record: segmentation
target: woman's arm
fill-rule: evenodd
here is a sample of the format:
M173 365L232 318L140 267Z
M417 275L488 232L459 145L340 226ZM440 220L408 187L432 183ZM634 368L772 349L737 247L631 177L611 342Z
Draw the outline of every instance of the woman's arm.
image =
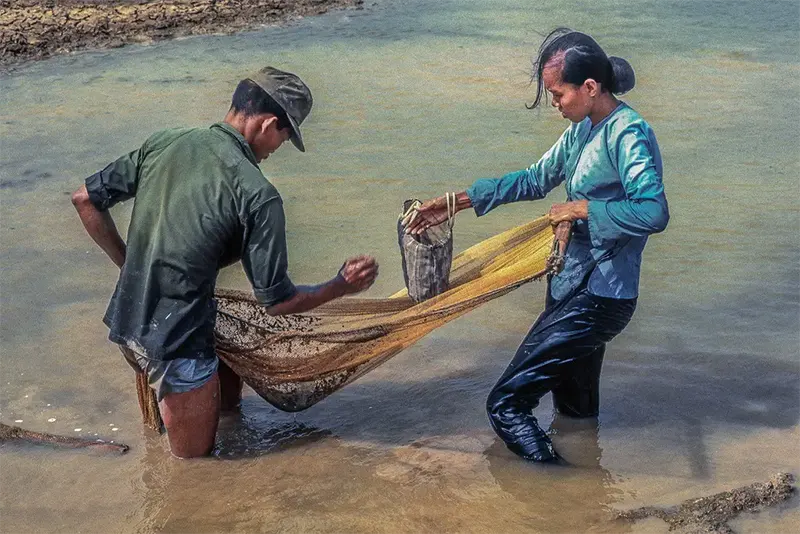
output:
M456 204L455 213L471 206L478 216L482 216L498 206L519 201L541 199L551 190L565 180L566 164L573 142L576 127L572 126L566 130L558 140L537 163L526 169L510 173L495 179L478 179L467 190L456 194ZM448 219L446 195L424 202L414 219L406 225L406 232L417 235L430 227L442 223Z
M616 153L617 169L625 190L625 199L606 201L592 200L588 202L588 217L590 237L595 246L601 246L603 242L619 239L628 236L643 236L663 231L667 226L670 216L663 185L659 150L654 136L640 125L634 124L624 130L618 138L612 153Z
M477 179L466 192L470 199L476 215L481 216L501 205L521 201L542 199L554 188L565 180L567 161L573 145L573 140L576 130L576 126L572 126L566 130L555 144L539 159L537 163L524 170L509 173L498 179Z

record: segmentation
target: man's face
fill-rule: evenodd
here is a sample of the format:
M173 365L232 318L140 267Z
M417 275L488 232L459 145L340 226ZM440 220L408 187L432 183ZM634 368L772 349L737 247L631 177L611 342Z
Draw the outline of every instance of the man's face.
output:
M290 138L291 132L291 128L278 129L278 117L271 116L265 119L258 131L251 146L258 162L265 160L274 152L286 141Z

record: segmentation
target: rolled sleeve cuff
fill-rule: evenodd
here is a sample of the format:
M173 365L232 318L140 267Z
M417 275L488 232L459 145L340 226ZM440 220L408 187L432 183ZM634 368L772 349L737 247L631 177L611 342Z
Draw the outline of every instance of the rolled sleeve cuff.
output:
M475 213L479 217L486 214L494 207L492 203L494 196L495 187L492 179L478 179L465 191L470 200Z
M102 171L92 175L85 179L85 185L89 199L93 206L99 211L106 211L110 204L111 199L105 187L101 173Z
M269 307L287 300L293 296L298 291L287 275L280 282L264 289L258 288L254 288L254 294L259 303L265 307Z
M596 248L601 248L606 241L617 239L619 233L617 229L617 225L613 222L607 211L607 203L603 201L589 201L588 206L588 220L589 234L592 245Z

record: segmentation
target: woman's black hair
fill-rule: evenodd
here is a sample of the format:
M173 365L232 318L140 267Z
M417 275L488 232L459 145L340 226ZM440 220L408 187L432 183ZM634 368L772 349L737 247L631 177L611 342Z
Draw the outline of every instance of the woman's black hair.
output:
M607 55L595 40L588 35L565 28L557 28L547 35L539 48L538 55L534 63L532 81L536 82L537 90L534 102L527 108L532 109L538 106L546 93L542 78L543 70L550 60L563 54L561 74L562 82L580 86L588 79L593 79L601 85L603 91L609 91L613 94L624 94L633 88L635 84L634 72L630 64L622 58Z
M278 118L278 129L290 128L291 126L286 113L280 105L255 82L249 79L245 79L240 81L232 97L231 110L237 113L243 113L246 117L268 113L274 115Z

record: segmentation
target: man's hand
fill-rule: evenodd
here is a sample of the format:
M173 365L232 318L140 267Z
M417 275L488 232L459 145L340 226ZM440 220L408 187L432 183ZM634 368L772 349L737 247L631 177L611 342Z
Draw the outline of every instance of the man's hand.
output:
M359 256L348 259L343 265L336 278L341 287L343 294L354 294L365 290L372 286L378 274L378 265L374 258L370 256Z
M367 256L359 256L348 259L343 265L336 277L323 284L316 286L297 286L297 290L293 296L287 300L266 308L267 313L272 316L301 313L308 311L328 302L345 295L357 293L368 289L374 282L378 273L378 265L373 257Z
M588 219L588 200L581 200L579 201L572 201L564 203L554 204L549 211L548 216L550 224L555 227L562 222L572 222L583 219Z

